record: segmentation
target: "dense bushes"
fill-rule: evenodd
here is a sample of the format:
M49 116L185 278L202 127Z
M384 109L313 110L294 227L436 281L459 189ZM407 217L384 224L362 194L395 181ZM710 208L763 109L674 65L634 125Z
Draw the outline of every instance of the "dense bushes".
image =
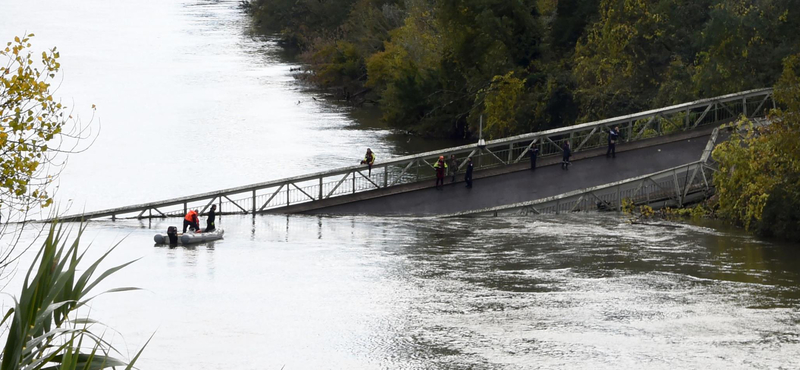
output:
M786 58L782 75L775 87L775 98L782 108L773 110L769 117L772 124L756 128L747 121L740 123L730 140L719 145L713 152L713 157L719 164L719 171L715 174L714 181L719 197L719 215L737 224L764 234L798 240L800 212L800 53Z
M800 177L795 177L788 183L774 189L769 194L762 214L762 218L758 223L756 231L761 235L771 237L779 237L791 241L800 242Z
M249 8L261 26L300 46L312 80L357 104L367 101L379 101L386 121L398 128L439 136L462 136L474 134L482 114L490 136L521 133L614 116L695 99L774 85L781 71L781 59L800 50L797 34L800 29L800 18L792 13L791 0L702 0L696 1L664 0L251 0ZM500 101L510 97L515 101L497 109Z

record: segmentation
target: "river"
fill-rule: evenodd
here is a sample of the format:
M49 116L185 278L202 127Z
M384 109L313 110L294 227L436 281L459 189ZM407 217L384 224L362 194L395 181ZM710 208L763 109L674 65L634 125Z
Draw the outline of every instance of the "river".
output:
M152 235L179 220L90 221L83 239L93 257L119 242L107 265L139 259L100 287L137 286L144 290L100 296L92 306L92 316L114 329L105 336L131 355L153 334L138 367L144 369L614 369L627 368L800 369L799 299L800 257L795 246L772 243L714 223L630 225L624 216L612 214L572 214L546 217L455 219L349 216L224 216L217 223L227 231L225 240L190 248L153 246ZM62 208L95 210L263 181L356 162L368 145L382 158L446 145L392 132L374 119L329 100L293 79L294 66L269 37L251 34L247 18L236 9L236 2L157 1L119 2L84 0L70 2L3 0L0 15L0 39L33 31L35 47L59 46L65 75L58 92L87 118L91 104L97 104L100 133L89 151L72 156L62 175L57 200ZM22 273L7 277L4 293L16 292ZM19 263L21 269L34 257L28 252ZM31 242L33 228L28 229L21 243Z

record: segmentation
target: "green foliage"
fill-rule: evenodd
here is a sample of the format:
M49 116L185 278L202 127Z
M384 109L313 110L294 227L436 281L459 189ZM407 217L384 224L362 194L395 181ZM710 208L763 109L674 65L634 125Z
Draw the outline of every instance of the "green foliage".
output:
M477 136L479 116L496 117L498 131L490 135L516 134L616 116L698 99L773 85L781 73L781 59L800 51L800 44L793 36L800 27L800 17L795 16L791 0L700 0L696 1L668 0L372 0L253 0L253 13L263 26L282 33L285 39L307 48L304 57L317 84L341 89L346 98L352 92L371 94L369 100L379 100L386 121L392 126L436 136ZM510 73L524 84L505 92L515 99L506 112L490 111L484 99L497 99L496 86ZM659 130L668 133L682 128L683 122L663 121L642 132L645 138Z
M769 213L771 219L779 218L786 219L795 211L789 208L796 200L796 179L800 178L800 110L799 112L800 80L797 75L800 70L800 54L785 58L783 73L776 87L775 99L787 110L774 110L770 115L771 125L756 128L746 120L740 121L730 140L719 145L713 152L713 157L719 164L719 170L713 178L719 197L719 214L727 219L748 229L757 228L765 232L775 226L763 217L771 195L776 194L786 202L772 203Z
M683 92L686 81L672 79L688 77L687 71L696 51L692 47L692 40L707 17L708 0L687 3L675 0L646 1L642 0L603 0L600 6L600 20L588 31L584 41L577 43L575 51L575 74L584 119L598 119L643 110L652 106L658 96L660 105L689 100L694 97L684 93L672 96L675 91Z
M350 86L351 81L357 81L366 77L366 70L363 57L359 52L354 44L344 41L331 41L317 47L314 53L305 57L317 66L312 80L321 85L329 87L336 86Z
M35 207L48 207L53 201L46 188L54 181L65 162L67 154L83 150L80 142L91 137L90 126L82 127L80 121L71 115L70 110L53 97L51 82L57 75L61 67L59 60L60 56L56 48L41 53L41 58L34 58L30 43L33 33L23 37L15 37L4 49L0 49L0 59L6 59L0 66L0 208L9 209L9 219L19 217Z
M720 165L719 171L714 177L714 182L719 198L720 215L748 228L755 222L761 219L763 208L766 203L769 191L777 184L776 178L771 176L763 176L762 173L774 174L777 169L773 166L776 162L772 154L770 138L763 129L754 128L751 122L743 120L735 126L736 131L732 135L730 140L719 145L713 152L713 157ZM746 132L740 134L741 129Z
M52 181L51 177L42 175L43 169L53 160L54 154L63 149L57 147L64 139L63 131L73 121L65 106L53 98L50 81L54 78L60 69L59 54L55 48L41 53L41 59L35 61L30 41L34 34L30 34L24 37L15 37L13 42L8 42L6 47L0 50L0 57L6 58L0 65L0 195L0 208L5 206L17 210L26 211L35 205L48 206L53 202L45 188Z
M768 195L766 203L763 209L761 221L755 230L761 235L771 237L777 237L795 242L800 242L800 178L794 178L786 184L777 187L771 191Z
M517 115L524 89L524 81L514 76L513 71L501 76L495 76L492 80L490 87L477 96L484 98L484 110L486 117L485 131L490 138L500 138L505 137L516 131Z
M755 2L744 0L725 0L715 2L708 11L709 19L698 36L700 49L696 58L696 70L692 78L696 93L703 96L713 96L757 87L770 86L775 83L781 71L781 61L790 54L798 52L798 44L795 38L785 36L795 34L800 27L800 18L790 15L796 11L796 2L788 0L767 0Z
M286 41L299 46L308 45L317 37L324 37L336 32L348 16L356 1L351 0L251 0L247 8L258 20L260 27L272 32L279 32Z
M23 369L99 369L120 366L131 370L141 351L129 363L110 356L116 351L91 329L100 324L87 317L79 315L78 311L98 295L93 295L93 289L110 275L130 264L130 262L100 272L97 267L106 258L113 248L79 273L78 267L84 259L84 253L79 253L81 229L73 244L67 244L67 235L53 223L48 235L27 273L20 294L15 300L14 306L4 316L2 324L9 325L6 333L6 342L0 357L0 370ZM128 291L135 288L116 288L105 293Z
M623 213L628 214L632 214L635 210L635 204L631 199L627 198L623 198L621 202L621 208Z

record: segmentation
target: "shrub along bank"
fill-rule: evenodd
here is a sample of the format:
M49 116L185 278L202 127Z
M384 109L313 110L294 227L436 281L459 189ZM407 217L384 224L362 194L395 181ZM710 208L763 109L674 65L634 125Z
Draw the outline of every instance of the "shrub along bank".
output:
M244 4L260 28L280 35L283 41L300 47L310 80L334 91L354 104L373 101L380 105L384 118L391 126L432 136L461 137L475 135L481 114L484 118L484 135L496 137L569 125L744 90L774 85L781 72L781 60L800 51L800 17L791 0L701 0L688 2L680 0L276 0L250 0Z
M716 217L764 236L800 242L800 53L785 59L782 75L775 87L774 98L781 108L770 111L770 125L756 126L746 119L742 119L734 125L730 140L719 144L712 153L712 158L718 163L719 171L715 173L713 180L717 193L704 203L680 209L666 209L655 212L648 206L635 206L629 202L624 203L624 212L636 215L635 220L657 217L667 219L687 217Z

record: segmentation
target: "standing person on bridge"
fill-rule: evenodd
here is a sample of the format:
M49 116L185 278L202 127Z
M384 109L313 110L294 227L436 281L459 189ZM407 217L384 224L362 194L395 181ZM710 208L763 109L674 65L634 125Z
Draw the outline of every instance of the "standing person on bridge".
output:
M215 224L216 212L215 212L217 207L216 205L212 205L210 210L207 216L207 228L203 231L208 232L210 232L215 230Z
M445 173L448 167L444 158L444 156L440 156L438 160L433 167L436 172L436 183L435 188L440 191L440 183L443 187L444 181Z
M470 156L469 158L468 156L466 166L466 171L464 180L466 183L466 187L468 188L472 188L473 163Z
M199 230L199 222L198 213L197 209L193 210L190 210L186 215L183 222L183 233L186 233L188 227L190 227L190 230Z
M451 154L451 156L449 162L449 172L452 176L451 183L455 182L456 180L456 176L458 169L458 162L454 154Z
M375 160L375 156L373 152L372 152L370 148L368 148L366 152L365 157L360 163L363 164L367 164L368 166L368 177L371 176L371 169L373 164Z
M536 167L536 162L539 150L537 146L534 144L529 148L528 152L530 159L531 170L535 171Z
M617 125L616 127L615 127L609 131L608 140L608 147L606 155L607 159L610 156L615 159L615 150L616 142L618 141L619 137L619 129Z
M562 148L563 153L562 160L562 169L567 170L570 163L571 150L570 148L569 141L565 141L565 142Z

